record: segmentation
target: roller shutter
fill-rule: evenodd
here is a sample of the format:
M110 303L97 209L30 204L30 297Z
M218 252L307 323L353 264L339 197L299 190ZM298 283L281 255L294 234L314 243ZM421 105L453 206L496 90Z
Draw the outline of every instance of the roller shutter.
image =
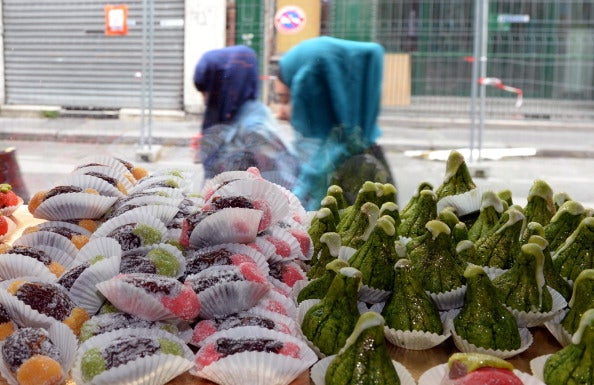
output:
M128 0L124 2L128 7L129 33L124 36L105 36L104 7L108 2L93 0L3 0L5 80L6 104L53 105L77 108L115 109L124 107L139 108L141 101L141 81L136 75L142 70L142 0ZM184 0L155 0L154 67L153 108L183 110L183 69L184 47Z

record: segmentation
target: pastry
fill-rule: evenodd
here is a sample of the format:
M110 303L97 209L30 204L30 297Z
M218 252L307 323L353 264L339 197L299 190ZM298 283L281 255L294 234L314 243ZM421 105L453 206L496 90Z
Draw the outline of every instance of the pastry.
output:
M512 364L500 358L491 355L476 353L454 353L449 357L447 365L447 372L440 385L522 385L525 383L513 372L514 368Z

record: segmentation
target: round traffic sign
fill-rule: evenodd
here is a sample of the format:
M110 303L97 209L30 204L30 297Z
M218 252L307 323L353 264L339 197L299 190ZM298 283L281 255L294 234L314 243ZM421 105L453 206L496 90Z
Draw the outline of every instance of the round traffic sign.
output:
M291 5L280 8L275 15L275 25L278 31L282 33L293 34L298 32L302 30L305 25L306 21L306 16L304 11L300 7Z

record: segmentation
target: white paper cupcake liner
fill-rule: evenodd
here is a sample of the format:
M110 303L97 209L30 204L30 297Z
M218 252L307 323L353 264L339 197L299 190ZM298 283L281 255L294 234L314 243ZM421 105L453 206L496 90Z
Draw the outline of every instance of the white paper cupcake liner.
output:
M257 235L260 219L263 213L259 210L248 209L242 208L225 208L210 215L197 224L190 235L190 247L197 248L224 243L249 243L254 241Z
M8 217L14 214L15 211L22 206L24 202L22 198L20 197L16 197L18 198L18 202L16 205L12 206L7 206L0 209L0 215Z
M50 227L62 227L83 235L90 236L91 232L85 228L79 225L70 222L62 221L44 221L34 226L40 229L44 229Z
M464 303L464 298L466 290L466 286L465 285L448 292L442 293L436 293L426 292L432 299L435 303L440 311L446 311L448 310L462 307Z
M437 202L437 211L438 213L447 207L451 207L454 208L457 216L461 216L480 211L483 193L489 189L478 187L465 193L454 195L444 197Z
M254 306L267 294L270 289L265 277L253 264L254 268L251 271L258 275L259 280L255 281L247 280L216 283L204 290L197 293L201 306L200 317L208 319L224 317L231 314L246 310ZM206 269L199 273L187 276L185 282L192 287L192 282L200 279L217 276L219 274L227 272L235 272L243 276L243 268L248 265L244 263L237 266L214 266Z
M274 245L275 251L268 259L269 263L272 263L285 260L305 259L302 254L300 245L296 239L286 230L278 227L274 227L257 236Z
M297 299L299 295L299 293L311 282L306 276L306 279L302 280L296 282L294 286L292 287L288 297L292 299L295 303L297 303Z
M359 300L363 302L372 304L377 303L384 302L390 295L392 291L389 291L373 288L367 285L362 284L359 290Z
M299 227L291 227L286 229L297 241L300 247L301 253L299 259L305 261L309 261L313 258L314 247L313 242L307 230Z
M270 289L266 294L254 307L255 308L263 309L269 311L278 313L291 318L295 319L297 314L297 307L295 303L289 298L285 296L277 291Z
M108 166L89 166L87 167L81 168L73 171L72 174L84 174L88 172L95 172L100 174L104 174L108 176L117 180L120 186L115 187L118 189L123 188L122 194L126 195L133 189L136 183L134 183L134 178L129 171L124 172L116 170L114 167Z
M105 298L95 286L99 283L108 280L115 276L119 273L120 263L120 256L112 256L93 264L83 271L79 277L74 282L69 292L71 297L78 305L86 310L89 315L96 314L105 301Z
M5 241L3 240L7 239L13 234L17 227L16 223L10 218L7 216L1 215L5 218L7 225L7 232L4 234L0 235L0 241Z
M35 218L50 220L89 219L97 219L104 215L117 199L117 197L104 196L82 192L75 192L71 193L59 194L44 200L35 210L33 214Z
M126 191L124 185L120 186L125 189L122 192L118 187L111 184L105 180L95 176L83 174L94 170L85 170L83 171L78 171L69 175L62 180L60 184L68 186L75 186L83 189L91 189L96 190L99 194L104 196L119 197L124 196ZM109 174L105 173L105 175L110 176Z
M542 325L564 309L567 305L567 302L560 293L549 287L547 287L551 294L553 300L552 309L547 312L530 312L520 311L507 306L507 308L516 318L520 327L534 327Z
M108 346L110 341L118 337L132 335L141 337L160 338L176 341L184 350L184 356L160 353L136 359L120 366L105 371L92 378L91 383L97 385L122 385L126 384L147 385L161 385L166 383L191 369L193 365L192 360L192 353L184 341L165 331L153 329L121 329L90 338L80 346L72 371L72 377L76 384L88 383L83 379L81 368L81 361L84 353L90 349Z
M543 355L536 357L530 361L529 365L532 373L535 378L539 379L541 384L544 384L544 369L546 362L552 355L553 354L545 354L547 355Z
M143 289L123 281L116 277L100 283L96 285L97 288L106 299L114 306L120 310L150 321L177 320L181 318L169 309L161 302L161 298L158 294L154 295L148 293ZM183 290L192 290L188 287L184 287Z
M177 264L177 270L169 274L161 274L175 278L179 278L184 275L185 270L186 266L186 260L181 250L174 246L170 244L164 243L159 243L151 245L144 246L134 249L128 250L121 255L125 256L129 253L136 254L138 253L144 255L148 258L149 253L154 250L165 252L175 260Z
M141 180L130 190L129 195L135 194L139 192L145 191L150 188L163 187L180 190L185 192L189 184L189 182L177 176L171 175L159 175L161 176L150 177L152 176L146 177Z
M238 264L244 262L253 261L261 272L265 275L269 275L269 266L265 256L255 248L241 243L226 243L196 249L198 253L207 253L218 250L225 249L233 253L232 259L235 259L234 264Z
M223 197L244 196L251 200L255 206L255 208L263 211L263 213L258 231L261 232L277 224L286 214L289 208L287 200L281 190L273 183L263 179L244 179L228 183L218 189L211 197L211 199L217 196Z
M22 235L12 244L32 247L46 252L54 260L59 263L67 269L73 266L78 250L68 238L56 233L45 231L41 231L37 232L33 232Z
M563 347L567 346L572 343L572 335L562 326L561 322L564 318L569 310L565 309L560 312L544 323L544 325L547 329L559 343Z
M56 281L58 277L52 273L46 265L34 258L16 254L6 253L8 254L0 254L0 278L3 280L15 279L28 275L38 277L44 280L51 281Z
M412 331L397 330L385 326L384 329L386 339L393 344L400 347L411 350L425 350L430 349L439 345L448 339L451 335L450 329L447 324L447 312L443 312L440 314L443 326L443 330L442 334L439 334L416 330Z
M142 215L146 215L154 217L158 219L166 226L173 221L179 210L176 206L156 204L148 204L146 205L132 208L125 213L128 215L133 215L134 213L138 213Z
M433 385L440 384L449 371L448 368L448 363L444 364L438 365L424 372L419 378L418 385ZM522 382L525 385L546 385L537 378L528 374L515 369L514 372Z
M311 367L310 376L315 385L325 385L325 377L327 370L329 366L336 356L337 355L334 355L323 358ZM392 362L400 380L400 385L416 385L416 382L410 372L401 364L396 361L392 360ZM437 382L432 384L435 385L440 384Z
M132 206L159 205L172 206L177 208L181 204L183 200L183 196L173 197L150 194L151 195L141 195L135 196L133 195L124 200L119 201L114 204L114 208L116 208L127 205Z
M66 325L59 323L54 323L46 328L50 339L59 352L60 356L58 361L62 369L62 381L66 380L73 364L78 345L78 341L70 329ZM0 362L0 372L3 378L11 385L16 385L20 384L2 359ZM23 327L38 327L31 325L20 325Z
M115 170L118 174L126 176L129 173L131 178L130 170L120 161L116 158L112 156L106 155L92 155L82 159L78 164L75 170L92 167L101 166L107 166L110 168Z
M85 262L93 259L99 256L108 257L116 256L120 257L122 253L122 249L119 243L115 239L107 237L97 237L89 240L89 242L82 247L77 254L75 260L79 263Z
M205 340L203 346L196 355L197 359L206 349L210 349L210 343L221 337L240 339L248 337L255 338L268 338L281 341L294 347L298 348L298 358L281 354L248 351L230 355L219 359L202 368L198 367L193 368L190 373L199 377L204 378L222 385L268 385L273 384L288 385L317 361L317 357L302 340L282 333L257 327L245 326L219 332Z
M281 191L285 197L289 205L289 209L285 216L298 223L305 229L309 228L311 222L311 218L303 206L300 201L294 193L282 186L277 186Z
M522 345L518 349L510 350L496 350L479 347L469 342L458 335L455 330L453 318L448 316L447 325L452 334L452 337L456 347L462 352L474 352L488 354L504 359L513 357L527 350L533 342L533 337L528 328L518 328Z
M210 179L206 180L203 187L200 192L200 195L206 200L210 199L212 195L221 187L225 185L228 182L236 180L249 179L262 179L261 175L248 171L227 171L221 173Z

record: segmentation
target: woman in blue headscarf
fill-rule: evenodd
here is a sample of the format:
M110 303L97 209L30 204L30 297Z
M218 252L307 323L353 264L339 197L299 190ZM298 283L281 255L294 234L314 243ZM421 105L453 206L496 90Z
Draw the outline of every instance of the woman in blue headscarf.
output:
M196 89L202 93L206 106L202 127L202 137L200 143L200 156L207 180L224 171L245 170L249 167L257 167L265 178L291 189L295 183L298 166L290 144L277 134L278 126L268 107L259 100L259 82L257 56L251 48L242 45L207 51L197 63L193 79Z
M303 41L284 54L279 63L279 78L274 90L281 96L280 103L290 103L290 121L298 137L294 144L302 159L298 183L293 190L307 208L313 210L318 208L330 184L339 184L352 202L362 183L368 180L384 183L394 183L382 151L376 142L381 133L376 121L380 108L384 50L379 44L368 42L356 42L325 36Z

